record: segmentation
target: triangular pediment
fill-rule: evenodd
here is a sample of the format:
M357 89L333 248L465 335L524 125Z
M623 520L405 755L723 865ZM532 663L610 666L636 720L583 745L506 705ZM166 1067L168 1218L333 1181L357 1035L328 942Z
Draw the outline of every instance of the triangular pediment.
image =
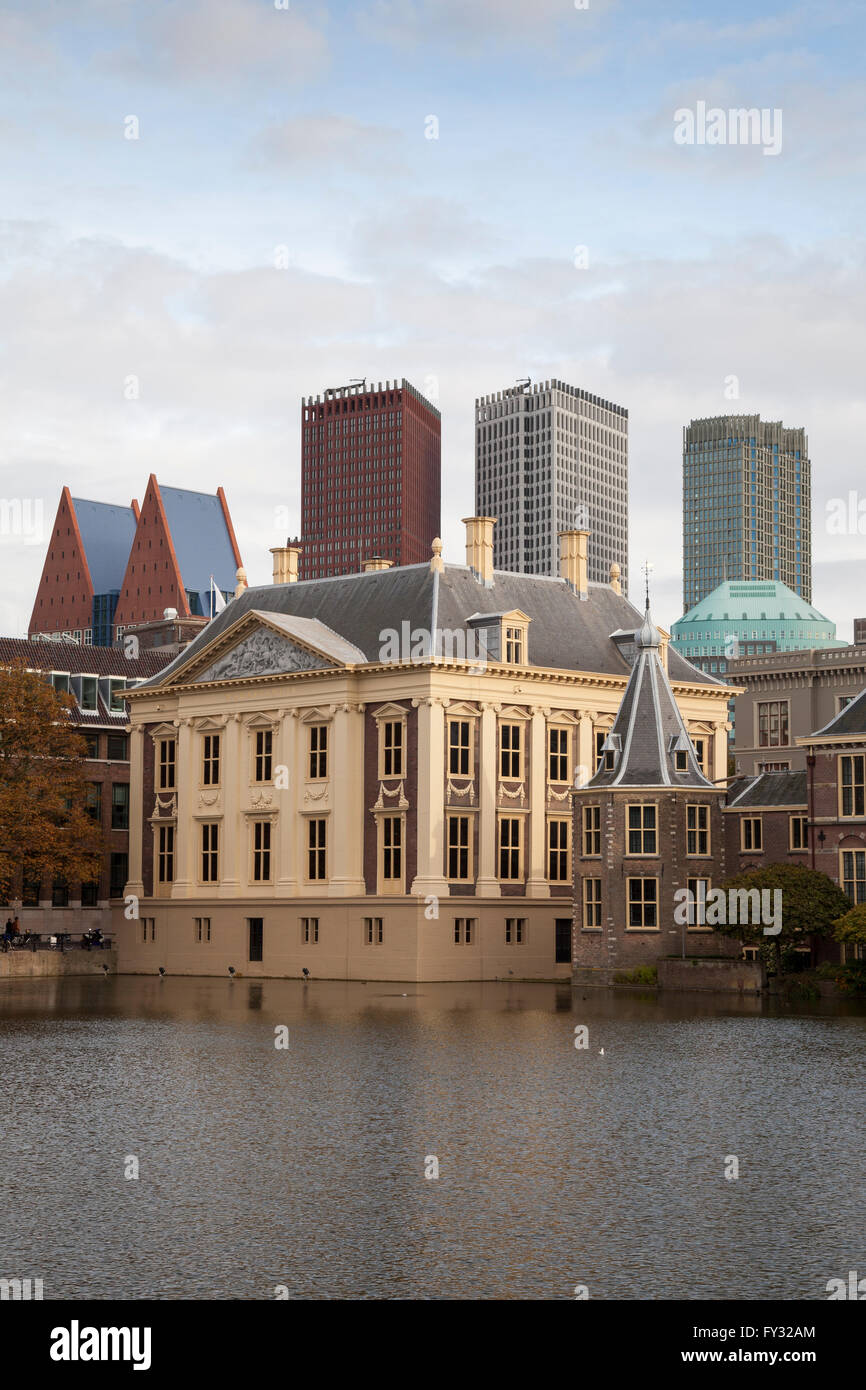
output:
M334 662L263 624L250 632L193 677L194 682L207 682L295 672L336 666Z
M199 653L197 659L179 670L173 683L207 683L226 680L239 680L314 670L340 669L366 660L364 653L319 621L282 613L251 609Z

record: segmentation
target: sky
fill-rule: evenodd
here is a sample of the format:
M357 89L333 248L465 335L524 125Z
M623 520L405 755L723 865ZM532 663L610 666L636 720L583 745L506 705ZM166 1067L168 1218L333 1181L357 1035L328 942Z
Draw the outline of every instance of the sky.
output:
M25 635L60 491L108 502L141 501L151 471L166 486L225 491L250 583L271 581L271 546L300 531L300 400L352 379L409 379L442 410L442 528L446 560L465 562L463 517L474 512L474 398L522 379L560 379L626 406L630 417L630 597L641 599L643 561L653 563L653 609L666 627L682 613L682 429L693 417L746 412L806 428L813 466L813 601L850 641L854 616L866 616L864 180L866 132L863 68L866 12L859 0L784 5L764 0L666 0L168 0L0 0L0 504L0 633ZM755 107L777 122L779 141L681 143L682 111L697 112Z

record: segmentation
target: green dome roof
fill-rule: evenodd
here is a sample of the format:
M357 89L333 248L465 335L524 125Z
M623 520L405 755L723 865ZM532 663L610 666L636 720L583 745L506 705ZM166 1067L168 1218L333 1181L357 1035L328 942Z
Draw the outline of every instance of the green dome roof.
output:
M705 623L719 621L803 621L835 627L828 618L780 581L743 581L729 580L719 585L676 621L675 627L694 622Z

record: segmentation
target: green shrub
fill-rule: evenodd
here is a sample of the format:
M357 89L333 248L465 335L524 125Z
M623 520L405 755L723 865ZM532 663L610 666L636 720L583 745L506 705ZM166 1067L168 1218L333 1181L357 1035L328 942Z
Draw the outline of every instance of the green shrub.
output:
M614 973L614 982L623 984L658 985L658 974L656 966L645 965L637 967L629 971L619 971Z

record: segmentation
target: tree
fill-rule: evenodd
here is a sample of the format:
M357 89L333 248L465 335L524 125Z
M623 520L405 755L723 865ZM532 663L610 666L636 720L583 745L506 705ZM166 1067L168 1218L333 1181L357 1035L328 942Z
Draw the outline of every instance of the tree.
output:
M861 903L854 906L850 906L848 911L836 920L834 924L835 929L834 933L835 939L841 943L866 946L866 903Z
M20 896L25 879L33 883L56 877L71 883L94 880L99 874L102 841L101 830L86 810L85 744L68 718L74 700L19 664L0 669L0 896Z
M775 904L774 892L781 891L781 912L779 920L769 923L762 920L711 923L721 934L737 938L745 945L773 945L777 973L782 974L782 949L811 944L811 938L831 936L837 918L850 904L849 898L827 875L798 864L779 863L742 873L727 880L720 886L729 903L731 890L769 892L771 905ZM780 926L780 931L765 935L765 925Z

